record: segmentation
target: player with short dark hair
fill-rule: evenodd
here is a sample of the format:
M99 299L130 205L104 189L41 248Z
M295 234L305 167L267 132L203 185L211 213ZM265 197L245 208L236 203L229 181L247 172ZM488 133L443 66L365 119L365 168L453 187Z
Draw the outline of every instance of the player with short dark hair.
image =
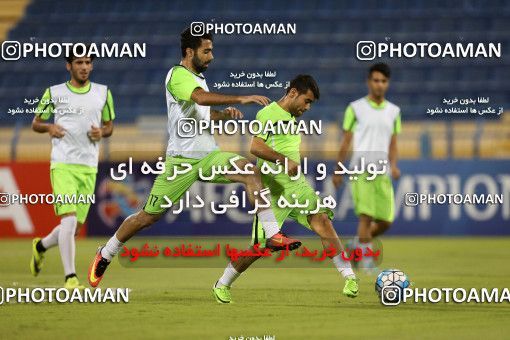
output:
M287 95L293 88L300 94L305 94L309 90L314 94L315 101L320 99L320 91L318 86L315 80L312 76L308 75L298 75L290 82L289 86L286 91Z
M99 153L99 143L102 138L110 137L113 132L113 122L115 115L111 91L107 86L91 82L89 78L93 68L92 57L79 57L72 54L66 57L66 67L71 77L70 81L47 88L39 102L32 124L33 131L50 134L52 144L50 174L53 194L62 196L81 195L85 197L94 193ZM58 245L64 269L66 288L85 288L78 281L75 268L75 238L86 219L90 205L86 203L69 204L54 204L55 214L61 218L60 223L45 238L34 238L30 266L31 271L34 276L38 275L42 268L45 250ZM46 122L53 114L54 123ZM82 55L77 47L78 55Z
M66 56L65 55L65 59L68 64L72 64L72 62L76 59L82 58L80 56L89 58L92 63L95 57L93 53L90 53L90 45L86 45L80 44L82 45L74 45L70 50L70 54ZM72 52L77 52L76 55Z
M359 217L358 234L359 247L372 247L372 239L384 233L391 225L394 219L394 194L390 175L395 179L400 178L400 171L397 165L398 156L397 147L397 136L401 131L401 113L399 107L385 99L389 84L391 73L390 67L382 62L369 67L367 81L368 95L350 103L345 112L343 123L344 133L338 156L338 161L345 161L352 141L353 143L353 153L351 164L357 166L363 156L366 162L374 162L385 161L389 166L389 170L383 175L378 175L372 180L366 180L369 174L365 173L359 178L351 182L351 189L356 213ZM377 271L372 258L364 256L359 266L369 273ZM340 175L335 175L332 180L337 188L342 184L344 178Z
M389 66L387 64L383 63L376 63L369 68L368 72L367 79L371 79L372 76L374 72L376 72L380 73L389 80L391 77L391 70Z
M201 45L203 40L208 40L213 42L213 35L209 33L204 33L201 35L195 35L191 34L191 28L186 28L181 34L180 42L182 58L186 57L187 49L190 48L196 51Z
M353 297L358 296L358 282L349 262L342 260L340 252L343 247L331 221L335 215L331 209L321 206L315 214L308 213L317 210L319 197L302 173L297 180L291 180L290 176L296 176L301 158L300 152L301 134L261 134L254 137L251 146L251 153L258 157L257 165L261 166L267 164L272 168L276 168L276 162L284 163L287 158L289 174L282 173L275 175L262 175L263 184L270 189L275 215L280 227L288 217L296 221L300 224L313 231L320 237L324 248L334 247L337 252L331 259L338 270L346 280L343 292L346 296ZM258 112L256 119L263 124L270 122L274 124L280 121L295 123L297 118L302 116L320 96L318 85L311 75L299 75L290 82L285 95L277 102L273 102ZM253 263L260 257L241 257L237 262L230 262L222 275L213 287L213 295L219 303L231 303L232 299L230 291L232 283ZM253 245L258 244L261 248L265 247L265 236L259 220L256 216L253 223ZM277 202L283 196L287 201L298 202L299 207L278 207ZM301 208L305 204L309 205L305 208Z

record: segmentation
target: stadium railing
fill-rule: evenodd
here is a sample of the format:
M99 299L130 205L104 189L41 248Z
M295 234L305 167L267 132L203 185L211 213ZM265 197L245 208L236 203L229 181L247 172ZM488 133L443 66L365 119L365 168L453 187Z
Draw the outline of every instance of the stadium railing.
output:
M417 121L403 122L402 132L399 138L399 158L404 159L417 159L421 158L440 159L459 159L488 158L505 159L510 158L510 117L507 112L499 121ZM116 124L112 138L102 140L100 156L100 160L120 161L132 157L137 160L151 160L164 155L167 143L166 118L159 116L145 116L133 124ZM34 133L29 126L20 123L12 127L0 127L0 161L4 162L49 161L51 144L47 134ZM302 153L310 158L327 160L336 158L342 135L340 126L335 123L325 123L322 136L305 136L302 140ZM231 136L217 135L216 140L222 150L238 152L249 157L250 136L235 135Z

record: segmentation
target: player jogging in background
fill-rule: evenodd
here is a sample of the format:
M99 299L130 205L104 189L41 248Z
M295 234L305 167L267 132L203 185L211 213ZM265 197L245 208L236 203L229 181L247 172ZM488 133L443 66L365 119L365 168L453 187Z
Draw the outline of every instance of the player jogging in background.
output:
M192 119L198 126L198 120L221 120L242 118L242 113L231 106L221 111L210 109L214 105L243 104L255 103L261 105L266 105L270 102L267 97L255 95L247 96L225 95L209 92L203 73L213 59L213 36L207 33L200 36L193 36L189 27L181 33L181 48L182 56L181 63L171 68L165 80L165 88L167 104L169 140L166 155L165 172L155 179L151 192L142 210L126 218L117 231L104 247L100 247L89 269L88 279L91 286L96 287L101 280L108 265L112 259L122 248L124 243L140 230L153 224L163 216L167 209L160 205L165 203L164 195L174 204L199 178L199 168L207 175L211 175L213 166L226 166L231 167L230 160L237 157L236 165L243 169L250 161L234 153L219 150L213 135L209 133L186 138L178 131L180 118ZM267 237L267 247L273 250L279 250L287 248L294 249L301 245L300 241L286 237L280 231L272 208L260 209L256 212ZM217 183L226 183L239 182L244 184L251 204L255 202L255 191L260 192L263 188L259 170L255 168L254 174L231 174L223 175L217 174L208 182ZM184 174L177 175L172 181L166 179L174 173L174 166L179 167L183 164L191 164L192 170Z
M369 92L367 96L350 103L345 112L343 123L344 133L337 160L342 162L346 159L352 140L353 142L353 153L351 165L358 165L363 156L366 163L371 162L382 165L379 160L386 161L386 174L376 176L374 180L367 180L368 173L364 173L360 178L351 182L352 195L356 214L359 218L358 231L358 243L352 246L367 247L372 248L372 239L388 230L394 219L394 194L390 175L395 179L400 178L400 171L397 165L397 136L401 131L401 113L399 107L384 98L389 86L390 74L390 67L383 63L378 63L369 68L367 83ZM364 256L358 265L368 273L377 271L373 258ZM334 175L333 181L337 189L342 183L344 178L340 175Z
M319 235L325 248L332 246L336 249L337 254L331 258L335 266L346 280L342 294L355 298L358 294L358 283L350 263L341 259L340 251L344 249L331 221L335 215L330 208L321 207L314 215L307 212L316 210L319 197L302 173L297 180L291 180L290 176L296 176L301 159L300 150L301 138L300 134L277 134L265 135L261 134L253 138L250 152L258 157L257 165L261 166L265 163L274 169L278 160L282 165L288 159L289 174L282 173L275 175L262 175L263 184L270 189L273 208L280 227L287 218L292 219ZM256 119L264 125L269 121L274 125L282 121L294 124L299 117L310 108L313 102L319 99L320 93L316 82L310 75L299 75L291 81L286 93L278 102L273 102L258 112ZM230 262L222 275L213 287L213 295L219 303L230 303L232 299L230 291L232 283L253 263L260 257L240 257L236 262ZM260 248L265 246L265 235L259 219L255 217L253 224L253 244L260 244ZM277 201L282 195L289 201L299 201L299 206L281 208L277 206ZM310 203L306 209L301 208L305 201Z
M37 132L49 134L52 142L50 175L53 194L76 199L80 196L85 197L94 194L98 161L100 139L112 136L115 115L111 91L104 85L90 82L89 77L93 67L92 57L68 56L66 65L71 77L70 81L47 88L43 95L32 123L32 129ZM56 215L60 217L60 223L45 238L34 238L30 266L31 271L34 276L38 275L42 268L45 251L58 245L64 269L65 279L65 289L84 288L79 282L75 268L75 238L86 219L90 205L86 203L69 204L67 203L54 205ZM47 122L53 114L54 123Z

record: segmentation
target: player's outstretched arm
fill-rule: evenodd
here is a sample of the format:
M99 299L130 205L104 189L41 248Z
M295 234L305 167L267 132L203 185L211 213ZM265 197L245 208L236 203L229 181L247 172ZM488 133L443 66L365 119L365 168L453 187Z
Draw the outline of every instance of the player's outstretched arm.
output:
M253 103L258 104L263 106L268 105L270 101L268 97L256 95L243 96L231 95L226 95L213 92L208 92L198 86L191 94L191 99L196 103L200 105L207 106L221 105L238 104L248 104Z
M221 120L238 119L242 119L244 116L242 112L236 108L232 107L228 107L223 110L220 111L216 110L211 110L211 114L210 116L211 120Z
M282 154L269 147L262 138L258 137L253 137L251 145L250 152L257 157L268 161L276 163L277 161L281 164L284 164L286 157ZM298 163L288 158L288 174L292 176L296 175L299 165Z

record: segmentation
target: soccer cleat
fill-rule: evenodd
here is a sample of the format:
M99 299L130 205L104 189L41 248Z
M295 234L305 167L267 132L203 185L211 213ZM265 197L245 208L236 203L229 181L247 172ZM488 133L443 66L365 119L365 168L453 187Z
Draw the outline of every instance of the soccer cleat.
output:
M82 290L86 288L82 285L80 283L77 277L75 276L68 278L65 282L64 288L71 290L77 289Z
M90 264L88 272L88 278L89 284L93 287L97 287L102 279L107 267L109 264L108 260L102 257L101 252L103 246L100 246L97 251L96 255L92 263Z
M354 298L358 296L359 287L358 284L358 279L354 278L347 278L345 284L343 291L343 294L349 297Z
M230 291L230 287L226 286L224 286L216 287L217 282L213 287L212 291L215 298L218 303L219 303L225 304L232 303L232 299Z
M287 237L283 232L279 232L266 240L266 247L273 251L286 250L284 249L294 250L300 247L302 243L298 240Z
M41 238L34 238L32 242L32 255L30 263L30 269L33 276L37 276L39 273L42 267L44 258L44 252L39 252L37 249L37 245L39 241L40 243Z

